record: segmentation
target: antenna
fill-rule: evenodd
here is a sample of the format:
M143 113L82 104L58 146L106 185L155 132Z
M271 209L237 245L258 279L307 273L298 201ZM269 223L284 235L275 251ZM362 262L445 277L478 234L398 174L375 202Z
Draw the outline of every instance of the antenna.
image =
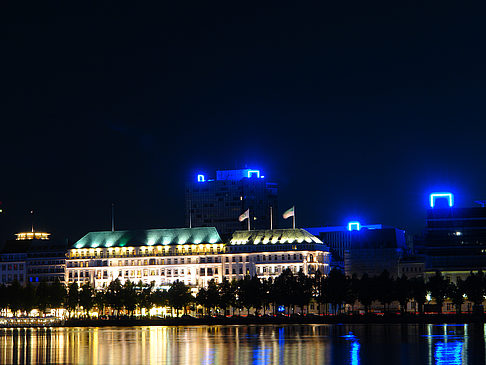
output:
M115 230L114 209L115 204L113 202L112 205L111 209L112 221L112 232L116 231Z
M34 230L34 210L32 210L30 211L31 217L31 231L33 234Z

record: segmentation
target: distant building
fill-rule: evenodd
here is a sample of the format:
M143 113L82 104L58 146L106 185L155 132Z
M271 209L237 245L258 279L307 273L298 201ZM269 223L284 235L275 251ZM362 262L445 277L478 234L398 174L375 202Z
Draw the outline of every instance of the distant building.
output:
M270 229L270 209L273 209L273 221L277 222L275 218L278 213L278 187L276 183L271 183L262 175L260 170L250 169L240 169L238 170L226 170L216 171L216 178L210 178L206 175L200 174L191 181L186 183L185 200L185 222L187 227L215 227L225 240L234 232L238 230L246 229L248 221L242 222L238 221L239 216L249 208L252 229Z
M362 225L358 222L351 222L346 226L306 228L310 233L320 238L325 244L329 245L331 253L331 266L340 269L350 276L354 274L360 276L366 273L370 276L377 275L386 270L393 276L397 276L399 271L398 264L401 259L406 255L407 249L405 231L391 227L387 227L380 224L374 225Z
M66 245L62 243L52 240L49 233L41 232L23 232L16 234L17 238L6 242L0 253L0 283L5 284L10 284L17 280L21 285L25 285L27 282L34 283L44 282L51 283L57 280L63 283L65 275L65 263Z
M459 277L466 277L471 271L486 270L486 208L482 202L479 207L458 208L454 206L454 195L450 193L432 193L430 197L430 205L427 211L426 226L424 236L415 242L415 251L424 257L427 275L432 275L437 269L454 281Z
M305 274L314 274L318 270L325 274L329 273L329 252L327 247L316 237L301 229L241 231L235 232L228 242L224 243L214 227L199 227L194 228L123 231L90 232L73 245L67 254L66 275L66 283L76 282L80 285L88 281L97 289L105 288L112 281L118 278L122 283L128 280L133 282L154 283L157 288L167 288L175 281L181 281L190 286L196 291L200 287L205 287L211 279L221 283L223 276L230 280L241 279L246 275L257 276L262 278L275 277L288 268L297 274L301 269Z

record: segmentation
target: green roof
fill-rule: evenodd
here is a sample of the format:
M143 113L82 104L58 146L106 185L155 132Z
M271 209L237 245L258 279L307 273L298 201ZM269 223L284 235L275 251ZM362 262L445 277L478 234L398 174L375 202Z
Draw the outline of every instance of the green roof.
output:
M90 232L75 243L71 248L97 248L135 246L172 245L210 243L221 243L222 241L215 227L198 227L195 228L159 229L118 231L112 231Z
M276 229L274 230L262 230L240 231L236 231L232 236L230 243L232 245L259 244L268 244L311 243L323 244L321 240L303 229Z

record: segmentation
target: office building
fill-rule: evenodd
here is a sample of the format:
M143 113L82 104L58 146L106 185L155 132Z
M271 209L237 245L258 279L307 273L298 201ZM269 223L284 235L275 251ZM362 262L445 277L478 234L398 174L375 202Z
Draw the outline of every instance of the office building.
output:
M249 208L251 229L270 229L271 208L273 212L273 222L277 221L276 216L278 212L278 184L268 182L266 177L262 175L260 170L252 169L240 169L238 170L227 170L217 171L215 177L211 178L203 173L194 177L194 180L187 183L185 193L185 222L187 227L215 227L224 239L229 238L233 232L247 228L247 221L239 222L238 217Z
M23 232L16 234L16 239L8 240L5 244L0 253L0 283L5 284L10 284L16 281L23 285L29 282L34 284L41 282L51 283L57 280L63 283L65 275L65 256L67 247L64 243L52 240L49 233L41 232Z
M486 270L486 209L484 202L479 202L477 207L455 207L454 194L441 192L430 194L429 208L427 209L426 226L423 238L416 241L416 252L424 257L427 275L433 275L436 270L440 271L446 276L454 281L459 277L465 278L471 271Z
M406 255L407 251L406 240L404 231L396 228L384 226L380 224L370 225L362 225L358 222L351 222L346 226L306 228L307 231L321 239L325 244L329 245L331 256L331 267L339 269L349 275L356 274L360 276L366 273L371 276L378 275L386 270L393 276L399 275L399 269L398 265L401 259Z

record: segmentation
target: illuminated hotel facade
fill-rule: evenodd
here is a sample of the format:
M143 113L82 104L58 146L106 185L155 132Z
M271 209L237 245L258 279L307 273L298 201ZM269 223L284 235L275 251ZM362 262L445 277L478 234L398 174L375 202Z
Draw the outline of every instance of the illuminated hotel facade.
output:
M122 283L128 280L136 283L141 282L148 284L153 282L156 288L168 288L174 281L180 281L192 287L196 291L198 287L205 287L211 279L220 282L225 278L229 280L240 279L247 275L263 278L276 277L288 268L297 274L301 269L305 274L312 275L318 270L325 275L329 273L329 250L319 239L302 229L236 231L228 242L223 242L214 226L197 228L162 229L127 231L90 232L73 245L68 251L66 261L66 283L76 282L80 285L89 281L96 289L106 288L112 280L119 279Z

